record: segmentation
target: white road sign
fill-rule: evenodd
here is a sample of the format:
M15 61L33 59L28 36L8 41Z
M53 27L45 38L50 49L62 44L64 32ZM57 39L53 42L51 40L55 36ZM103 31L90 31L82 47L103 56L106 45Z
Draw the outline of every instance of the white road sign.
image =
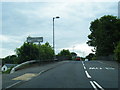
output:
M43 42L43 37L27 37L27 42L33 43L34 42Z

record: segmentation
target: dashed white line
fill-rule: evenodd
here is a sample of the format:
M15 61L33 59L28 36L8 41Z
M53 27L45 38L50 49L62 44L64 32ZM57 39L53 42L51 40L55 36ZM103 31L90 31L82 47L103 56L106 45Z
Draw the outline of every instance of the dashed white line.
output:
M86 74L88 78L92 78L91 77L87 71L85 71Z
M96 81L92 81L102 90L104 90Z
M95 90L99 90L97 88L91 80L90 83Z
M86 69L85 65L84 68L85 69Z

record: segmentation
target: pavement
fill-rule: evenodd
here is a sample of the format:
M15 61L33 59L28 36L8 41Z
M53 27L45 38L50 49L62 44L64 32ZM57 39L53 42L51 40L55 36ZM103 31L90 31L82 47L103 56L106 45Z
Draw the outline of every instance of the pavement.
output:
M68 61L60 61L58 62L57 62L46 64L37 65L33 67L30 67L25 69L19 70L11 74L2 74L2 89L12 88L11 87L13 86L23 82L29 80L38 75L49 70L58 66L65 63L66 62ZM17 78L18 77L20 78Z

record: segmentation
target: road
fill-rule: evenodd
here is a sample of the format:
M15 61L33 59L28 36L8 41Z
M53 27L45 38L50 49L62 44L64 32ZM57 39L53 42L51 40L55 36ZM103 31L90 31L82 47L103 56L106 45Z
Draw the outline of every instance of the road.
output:
M32 76L31 77L35 75L37 76L33 78L29 80L30 79L24 80L26 81L17 85L13 86L13 88L79 88L83 89L83 88L91 90L118 90L118 70L119 70L117 66L112 66L101 61L69 61L65 63L60 65L59 66L49 70L43 73L35 74L29 74L23 75L19 77L14 78L14 80L17 80L21 78L26 78L30 76Z

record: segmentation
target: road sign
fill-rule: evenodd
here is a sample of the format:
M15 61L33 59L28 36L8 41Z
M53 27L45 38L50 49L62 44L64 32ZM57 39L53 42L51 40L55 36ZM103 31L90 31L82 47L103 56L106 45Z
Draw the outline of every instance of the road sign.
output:
M43 37L27 37L27 42L31 43L36 42L43 42Z

